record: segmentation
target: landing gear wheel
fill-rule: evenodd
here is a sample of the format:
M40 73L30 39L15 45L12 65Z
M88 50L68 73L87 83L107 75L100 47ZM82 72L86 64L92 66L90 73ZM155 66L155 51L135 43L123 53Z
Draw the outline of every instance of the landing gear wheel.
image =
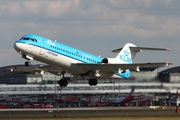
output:
M89 85L92 86L92 85L96 86L97 84L97 79L93 78L91 79L89 79Z
M68 80L64 77L65 71L63 71L61 72L62 78L63 79L59 80L59 86L62 87L66 87L68 84Z
M61 80L59 80L59 86L62 87L63 87L63 81Z
M96 87L97 83L97 79L94 78L93 81L93 85L95 85Z
M64 86L65 88L68 84L68 80L64 79L63 83L64 81Z
M68 80L66 79L63 79L59 80L59 86L62 87L66 87L68 84Z
M88 82L90 86L92 86L92 82L91 81L92 79L89 79Z
M26 61L25 64L25 66L30 66L31 64L31 62L30 61Z

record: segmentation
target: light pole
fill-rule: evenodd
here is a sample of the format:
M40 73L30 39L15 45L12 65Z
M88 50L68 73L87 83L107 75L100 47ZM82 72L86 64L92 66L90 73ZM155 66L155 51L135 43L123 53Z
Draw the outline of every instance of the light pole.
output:
M58 119L60 117L59 106L59 91L58 93L59 89L59 86L56 86L57 92L57 113Z

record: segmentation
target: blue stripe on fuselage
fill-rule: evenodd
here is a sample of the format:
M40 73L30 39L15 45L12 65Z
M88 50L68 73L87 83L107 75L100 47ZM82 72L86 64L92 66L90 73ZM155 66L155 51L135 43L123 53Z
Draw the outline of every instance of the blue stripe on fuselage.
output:
M38 41L36 42L35 42L28 40L30 41L24 40L18 40L17 42L31 45L42 48L49 51L50 52L54 52L54 53L62 55L78 61L85 63L101 63L102 59L102 58L99 57L85 52L71 47L54 41L50 40L46 38L41 37L36 35L30 34L23 36L25 39L25 37L30 38L34 38ZM118 76L126 78L130 77L129 76L128 74L121 73L121 74L117 72L115 74ZM130 75L130 71L128 71L124 73L129 73Z
M42 37L31 35L27 35L23 37L29 38L33 38L37 39L38 42L34 42L30 40L20 40L17 42L27 44L42 48L55 53L60 54L67 57L71 58L84 63L101 63L102 59L102 58L96 56L76 49L59 43Z

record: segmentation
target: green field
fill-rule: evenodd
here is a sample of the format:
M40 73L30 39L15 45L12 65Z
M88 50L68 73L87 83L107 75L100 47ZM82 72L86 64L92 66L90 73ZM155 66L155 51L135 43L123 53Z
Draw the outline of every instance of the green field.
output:
M106 110L66 110L60 111L60 118L57 118L57 111L50 112L46 111L22 111L18 112L14 111L13 112L5 111L1 111L0 114L0 119L3 120L17 119L18 120L20 119L25 120L23 119L32 120L53 120L57 119L66 120L85 120L83 119L90 120L133 120L142 120L180 120L180 113L175 113L175 108L159 109L150 109L146 108L140 109L126 109L116 108L118 109Z

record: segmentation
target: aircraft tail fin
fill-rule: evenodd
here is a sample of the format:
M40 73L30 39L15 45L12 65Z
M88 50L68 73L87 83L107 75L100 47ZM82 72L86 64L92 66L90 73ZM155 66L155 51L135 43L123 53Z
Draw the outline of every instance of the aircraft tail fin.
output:
M135 45L131 43L127 43L123 48L120 48L120 52L119 53L116 57L116 59L120 60L121 63L127 63L131 64L134 57L135 57L136 53L136 52L133 51L129 48L132 47L137 47Z
M123 48L116 49L111 52L118 53L120 53L116 56L115 60L116 58L119 62L120 60L120 63L127 63L131 64L133 60L137 53L142 51L145 50L157 50L166 51L170 51L170 49L166 48L156 48L142 47L138 47L135 45L131 43L127 43Z
M134 86L133 86L130 93L129 92L129 96L133 96L134 94Z

